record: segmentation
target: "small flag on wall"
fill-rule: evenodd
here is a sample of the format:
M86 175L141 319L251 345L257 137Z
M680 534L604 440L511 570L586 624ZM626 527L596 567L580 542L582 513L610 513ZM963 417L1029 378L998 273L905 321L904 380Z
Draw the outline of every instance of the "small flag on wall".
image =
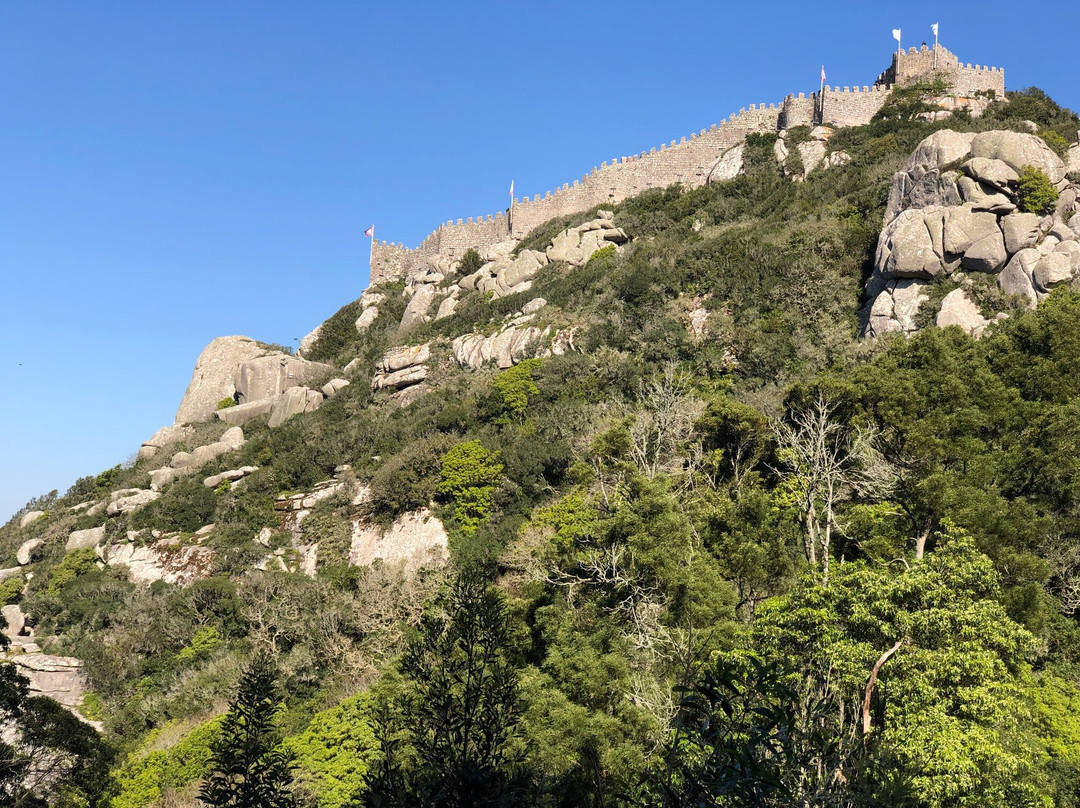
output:
M892 34L894 39L899 43L901 42L901 29L897 28L898 29L892 29Z
M374 231L374 224L364 231L364 236L369 238L373 237Z

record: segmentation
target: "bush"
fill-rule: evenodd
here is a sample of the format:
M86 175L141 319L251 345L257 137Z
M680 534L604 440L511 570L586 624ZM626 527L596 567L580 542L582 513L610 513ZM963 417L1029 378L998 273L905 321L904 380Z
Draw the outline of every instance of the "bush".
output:
M1045 130L1039 134L1040 138L1060 157L1064 158L1067 155L1070 145L1067 139L1055 130Z
M1032 166L1024 166L1020 172L1017 186L1018 204L1021 211L1043 215L1053 212L1058 200L1059 194L1047 174L1040 169Z
M484 264L483 260L475 248L469 248L462 256L458 270L459 274L463 276L471 274L480 269Z
M441 467L441 478L436 490L439 495L451 505L451 514L465 532L473 532L489 517L495 484L503 471L498 452L489 452L478 439L456 444L443 457Z
M218 402L215 409L219 411L236 406L237 403L234 397L230 396L222 399Z

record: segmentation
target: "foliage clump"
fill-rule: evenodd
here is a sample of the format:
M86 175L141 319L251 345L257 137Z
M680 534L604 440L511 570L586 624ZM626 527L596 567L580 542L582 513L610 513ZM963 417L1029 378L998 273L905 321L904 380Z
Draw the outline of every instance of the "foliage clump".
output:
M1043 215L1053 212L1060 196L1047 174L1040 169L1029 165L1022 168L1016 185L1018 200L1018 205L1021 211Z

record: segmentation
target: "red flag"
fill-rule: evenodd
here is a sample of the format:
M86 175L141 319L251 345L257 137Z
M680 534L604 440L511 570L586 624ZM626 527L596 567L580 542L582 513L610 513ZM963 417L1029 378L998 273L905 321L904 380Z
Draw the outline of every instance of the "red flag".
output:
M364 231L364 236L369 238L373 237L374 231L374 224Z

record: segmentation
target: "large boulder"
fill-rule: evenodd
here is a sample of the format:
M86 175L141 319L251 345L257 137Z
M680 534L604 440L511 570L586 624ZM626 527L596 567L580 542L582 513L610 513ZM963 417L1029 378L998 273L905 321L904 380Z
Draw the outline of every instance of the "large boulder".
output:
M707 178L707 184L713 184L728 181L735 178L743 171L745 143L741 143L724 152L710 171Z
M271 410L276 399L271 397L247 402L223 409L215 412L215 417L219 420L230 424L239 426L254 418L268 414Z
M83 671L83 664L79 659L36 653L14 655L10 660L28 680L29 694L33 696L45 696L58 702L69 709L75 709L81 705L86 687L86 680Z
M36 521L42 518L46 515L44 511L36 510L32 510L21 516L19 524L20 528L24 528Z
M1028 300L1029 305L1034 306L1037 300L1037 296L1034 287L1034 270L1041 257L1038 251L1032 248L1025 248L1015 254L1006 267L998 276L998 282L1001 289L1007 293L1021 296Z
M23 543L18 549L16 554L16 558L19 565L24 566L28 564L34 559L36 552L44 543L44 539L40 538L34 538Z
M434 284L424 284L417 287L405 309L400 324L401 329L409 329L415 326L428 321L428 312L438 292L438 287Z
M195 544L178 546L176 539L163 539L151 545L137 546L131 543L110 545L102 551L103 561L110 567L125 566L132 581L150 584L158 581L186 587L197 580L209 577L212 573L214 553L210 548Z
M1000 223L1007 252L1012 255L1023 249L1034 246L1040 235L1040 218L1037 214L1016 212L1002 218Z
M1064 162L1041 138L1034 134L997 130L976 134L971 141L970 153L973 157L999 160L1018 173L1024 166L1033 166L1045 172L1053 183L1059 183L1065 176L1066 170Z
M275 400L268 423L269 428L276 428L290 418L296 415L317 410L323 402L322 392L304 387L292 387Z
M137 454L138 461L152 459L161 449L186 437L194 430L188 426L165 426L156 431L153 436L142 444ZM215 409L217 404L215 401Z
M935 208L927 210L911 209L903 211L882 231L878 244L876 264L884 278L915 278L930 279L940 274L943 270L941 249L933 237L938 228L936 223L942 219Z
M924 292L925 282L913 279L902 279L887 282L884 287L873 300L870 307L866 332L867 336L876 337L892 331L909 334L917 330L916 317L923 303L928 302L929 296Z
M161 496L160 491L148 490L139 490L131 492L124 492L123 495L111 497L106 508L107 516L115 516L134 511L155 500Z
M976 339L980 337L989 323L983 316L980 310L967 296L963 289L955 289L947 294L943 299L935 321L937 326L944 327L954 325L958 326Z
M254 340L244 336L228 336L215 338L199 355L191 379L178 409L175 420L176 425L205 421L212 417L218 404L222 399L234 396L236 392L234 376L241 364L268 354L267 350Z
M69 534L66 544L66 550L70 551L82 549L94 548L103 542L105 537L105 525L99 527L75 531Z
M238 403L242 404L250 402L276 398L290 388L304 386L324 378L333 372L333 368L326 364L310 361L278 352L242 362L236 369L234 384Z

